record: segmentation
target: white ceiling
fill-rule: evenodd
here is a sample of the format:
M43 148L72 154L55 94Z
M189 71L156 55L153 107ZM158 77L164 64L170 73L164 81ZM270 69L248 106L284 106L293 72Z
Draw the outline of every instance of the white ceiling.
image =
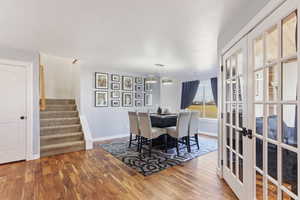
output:
M48 54L65 57L76 57L90 64L113 68L114 70L133 71L144 73L155 72L154 63L161 63L167 65L167 73L176 76L195 76L206 73L215 73L217 68L217 41L221 28L233 20L241 10L248 8L250 4L259 4L260 0L117 0L17 0L1 0L0 13L0 45L23 49L38 50Z

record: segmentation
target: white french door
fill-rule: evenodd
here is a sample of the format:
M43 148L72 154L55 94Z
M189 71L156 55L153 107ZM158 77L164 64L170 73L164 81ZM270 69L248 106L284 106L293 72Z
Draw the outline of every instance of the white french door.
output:
M248 92L248 74L247 59L248 55L247 44L247 38L244 38L223 56L223 75L222 79L223 91L223 113L224 113L222 126L223 132L223 176L234 192L242 200L252 199L250 189L252 185L251 173L250 175L252 161L251 140L251 135L247 136L249 123L248 118L249 103L247 98Z
M248 35L249 61L249 67L251 71L249 75L253 81L253 87L251 92L252 116L252 122L251 126L254 131L253 146L252 150L254 158L252 165L252 177L255 180L253 186L256 199L285 200L299 199L299 164L300 140L298 127L300 115L299 114L300 77L299 54L299 0L288 0L270 16L265 20Z

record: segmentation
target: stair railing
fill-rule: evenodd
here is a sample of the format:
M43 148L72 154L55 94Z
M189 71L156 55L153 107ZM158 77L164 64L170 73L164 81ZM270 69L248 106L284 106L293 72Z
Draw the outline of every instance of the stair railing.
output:
M46 110L46 105L45 88L45 71L44 67L41 63L40 56L39 57L39 83L40 99L40 110L42 111Z

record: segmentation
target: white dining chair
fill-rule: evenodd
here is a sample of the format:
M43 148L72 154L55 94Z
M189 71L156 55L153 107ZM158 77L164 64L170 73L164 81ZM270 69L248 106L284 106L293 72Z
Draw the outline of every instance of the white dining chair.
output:
M128 114L129 118L130 131L129 148L131 147L132 141L137 141L137 150L139 149L140 137L140 131L139 127L138 116L137 112L130 112L129 110ZM137 138L133 139L133 135L137 136L135 137Z
M190 152L189 142L189 132L190 114L191 116L190 112L189 112L183 111L185 112L180 112L177 119L177 123L176 126L172 127L168 127L167 130L168 135L176 139L176 147L178 157L179 155L179 140L184 138L185 142L184 144L186 145L188 151Z
M151 156L152 148L152 139L156 138L164 134L166 134L166 129L152 127L151 123L150 114L148 113L138 113L139 120L139 124L141 136L141 139L139 152L141 153L143 144L149 141L149 156Z
M189 135L190 137L194 136L196 144L199 150L200 147L199 146L198 133L199 135L199 120L200 112L196 111L192 111L191 114L191 116L189 126ZM191 146L190 143L189 146Z

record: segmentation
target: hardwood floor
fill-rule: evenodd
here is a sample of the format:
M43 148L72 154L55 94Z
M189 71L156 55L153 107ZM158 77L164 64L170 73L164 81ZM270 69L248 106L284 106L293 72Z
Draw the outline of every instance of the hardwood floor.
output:
M146 177L136 172L100 148L96 149L43 158L35 161L12 163L13 164L0 165L0 199L7 200L33 199L44 200L65 199L69 200L78 199L87 199L96 200L100 199L119 200L133 199L144 200L173 200L186 199L200 200L237 199L231 190L224 181L218 178L216 174L217 152L210 153L179 166L172 167L150 176Z

